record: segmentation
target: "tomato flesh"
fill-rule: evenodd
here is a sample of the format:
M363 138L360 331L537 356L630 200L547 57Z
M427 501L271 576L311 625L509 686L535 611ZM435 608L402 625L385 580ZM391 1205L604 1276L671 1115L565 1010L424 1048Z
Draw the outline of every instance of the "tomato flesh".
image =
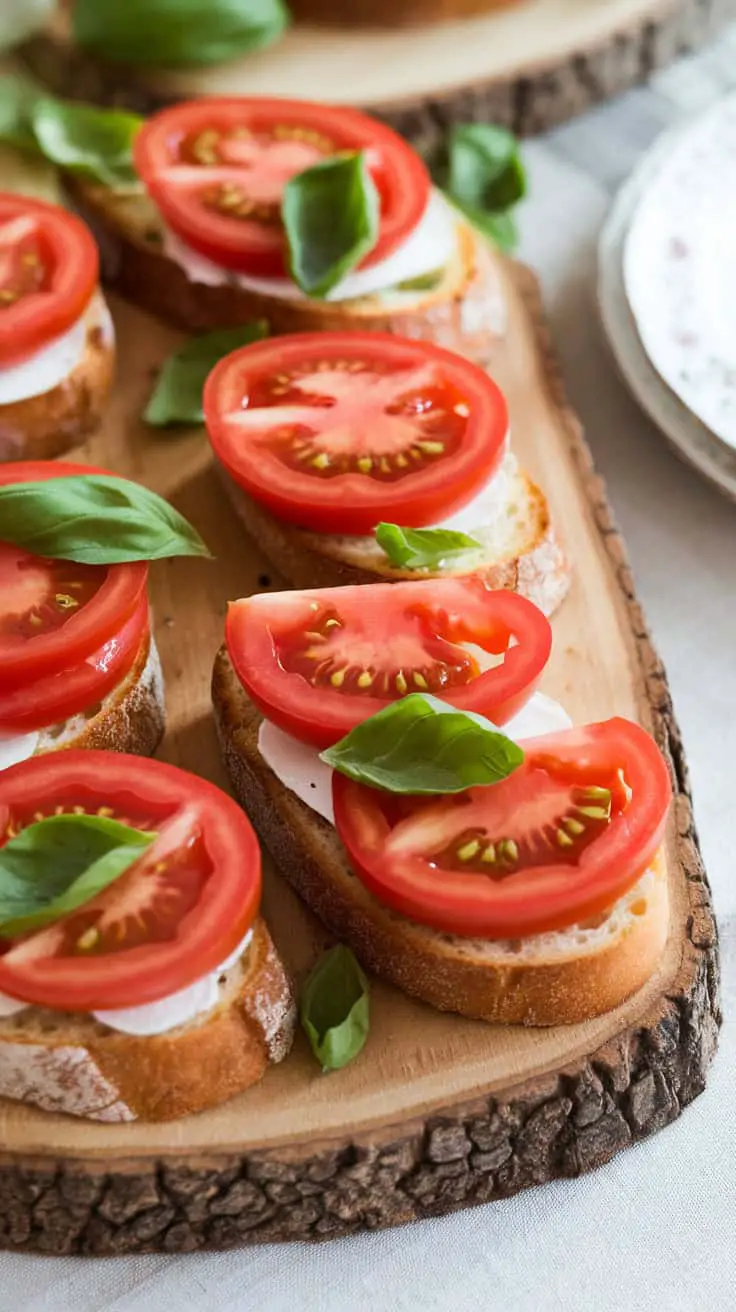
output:
M383 903L418 922L449 933L495 939L514 939L569 927L607 911L644 874L662 841L671 797L670 775L655 742L639 726L620 718L524 742L525 762L503 782L440 799L402 799L365 787L335 772L333 786L336 825L357 876Z
M48 927L17 940L0 943L0 992L27 1002L63 1010L100 1010L141 1005L165 997L218 968L243 938L257 915L261 885L260 851L251 825L236 803L211 784L174 767L151 760L112 753L72 751L33 758L0 774L0 843L43 815L77 811L110 815L137 828L154 831L158 836L131 868L93 900Z
M362 263L372 265L392 253L419 223L429 199L430 181L425 165L407 143L389 129L357 111L298 101L248 98L228 99L205 98L160 111L144 124L135 142L135 166L169 226L194 249L224 267L271 278L286 274L284 229L281 220L282 189L293 176L340 152L364 151L380 197L380 232L376 245Z
M59 207L12 193L0 193L0 363L6 367L26 359L77 321L89 303L98 281L99 262L96 244L87 228L78 218Z
M383 518L409 526L431 525L465 504L491 479L503 456L508 429L508 414L502 393L483 370L439 348L382 334L301 334L254 344L234 352L216 365L205 384L204 407L207 428L214 450L234 480L280 519L319 532L368 535Z
M530 699L550 655L551 631L548 621L532 603L509 591L490 591L476 576L460 580L450 579L257 595L230 605L226 626L227 646L237 675L250 697L266 717L294 736L322 749L335 743L358 724L408 692L427 692L450 701L458 709L477 712L502 725ZM483 650L492 666L481 672L478 652L467 651L466 643Z

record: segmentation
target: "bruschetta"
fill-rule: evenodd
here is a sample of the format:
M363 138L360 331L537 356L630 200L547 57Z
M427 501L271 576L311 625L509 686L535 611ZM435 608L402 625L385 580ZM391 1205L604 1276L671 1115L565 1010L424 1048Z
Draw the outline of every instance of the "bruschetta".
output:
M82 220L58 206L13 193L0 193L0 461L54 458L98 428L113 378L115 354L113 322L99 286L99 263L96 243Z
M290 1049L295 1017L291 985L260 913L261 855L252 827L237 805L214 785L167 764L118 754L75 751L26 761L0 775L0 1095L50 1110L106 1122L173 1119L221 1103L260 1079L271 1062L280 1061Z
M549 652L549 630L543 616L524 599L487 590L479 581L440 581L255 596L232 605L213 677L213 699L224 760L233 788L281 871L327 926L370 969L437 1008L495 1022L549 1025L577 1022L614 1008L643 984L656 968L669 928L667 877L660 851L672 793L668 770L654 742L640 726L620 718L575 729L560 704L534 690Z
M205 384L204 411L209 436L229 493L248 532L287 579L299 587L478 574L493 588L507 587L526 595L551 614L569 587L569 569L543 494L519 467L510 449L506 400L488 374L469 361L435 346L380 334L299 334L259 342L232 353L218 363ZM407 548L420 529L421 552Z

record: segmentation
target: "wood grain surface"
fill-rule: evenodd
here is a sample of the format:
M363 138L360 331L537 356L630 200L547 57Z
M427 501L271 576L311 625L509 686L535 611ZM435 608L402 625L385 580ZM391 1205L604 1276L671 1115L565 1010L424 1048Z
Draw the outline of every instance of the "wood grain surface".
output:
M646 987L619 1010L586 1024L542 1030L495 1027L435 1012L376 982L369 1040L359 1059L341 1072L322 1077L301 1037L284 1065L269 1071L262 1084L218 1109L171 1124L99 1126L9 1103L0 1104L0 1244L50 1252L118 1253L147 1250L181 1251L270 1239L320 1237L395 1223L514 1193L523 1187L594 1168L620 1149L671 1121L702 1090L719 1023L717 940L708 887L694 834L684 759L664 674L637 602L622 542L577 423L567 407L546 337L535 280L523 267L505 262L500 269L510 308L509 334L493 368L510 401L513 446L547 492L576 568L572 591L553 621L555 646L543 689L562 700L577 723L619 714L636 717L655 734L672 767L676 796L666 847L672 911L670 938L659 971ZM146 432L138 418L158 367L178 337L122 302L114 306L120 341L119 380L104 432L75 454L132 476L163 492L201 529L218 561L175 561L152 566L156 633L167 678L169 724L164 757L222 783L209 700L210 673L228 599L279 584L271 569L249 546L219 486L203 432ZM278 876L268 869L264 909L287 966L301 978L327 937Z
M519 4L455 22L422 25L406 29L349 29L296 25L278 45L224 65L202 70L154 71L101 62L71 45L62 16L53 28L27 42L21 53L29 68L61 94L92 102L125 105L142 112L194 95L278 95L348 103L370 109L408 137L430 141L452 124L470 120L499 122L526 136L544 130L641 81L680 55L698 48L736 15L736 0L526 0Z

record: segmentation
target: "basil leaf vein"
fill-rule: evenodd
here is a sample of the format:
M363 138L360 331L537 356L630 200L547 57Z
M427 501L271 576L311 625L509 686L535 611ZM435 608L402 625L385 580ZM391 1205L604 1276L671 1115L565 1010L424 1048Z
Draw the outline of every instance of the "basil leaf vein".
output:
M298 286L310 296L323 297L346 276L376 244L380 227L380 200L363 152L329 158L290 179L283 190L282 217L286 234L290 271Z
M112 475L90 474L53 478L43 481L0 485L0 540L11 543L37 555L89 564L110 564L184 556L209 556L209 551L194 527L163 498L139 484Z
M156 834L138 830L109 818L99 816L64 814L47 818L26 827L0 849L0 937L13 938L41 928L85 904L121 875L153 840Z
M146 423L156 428L177 424L194 424L203 422L202 393L207 376L218 361L236 349L268 336L269 328L264 320L229 329L218 330L194 337L165 361L143 416Z
M484 717L473 712L463 712L428 694L413 693L389 705L356 727L335 745L320 754L321 759L336 770L361 783L393 793L416 795L452 794L477 786L486 786L500 781L512 773L524 760L523 750Z
M300 1019L314 1055L321 1064L323 1071L336 1070L345 1066L360 1053L368 1037L370 1017L368 980L351 950L339 944L323 954L311 971L303 987L300 998Z
M477 552L483 549L483 544L473 537L458 531L442 529L415 529L403 527L392 523L382 522L376 527L375 534L376 540L392 564L399 568L414 570L425 569L439 569L471 551Z
M265 47L281 35L289 22L288 8L281 0L76 0L73 13L73 33L78 44L109 60L156 66L194 66L222 62L244 53Z

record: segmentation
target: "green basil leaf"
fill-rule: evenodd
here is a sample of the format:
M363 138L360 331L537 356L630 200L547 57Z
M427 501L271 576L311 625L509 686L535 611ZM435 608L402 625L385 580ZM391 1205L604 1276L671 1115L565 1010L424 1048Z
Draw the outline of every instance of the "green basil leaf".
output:
M0 485L0 541L10 542L36 555L91 564L112 564L140 560L153 560L177 556L210 556L209 551L197 532L171 505L150 490L129 480L110 475L92 474L53 478L43 481Z
M435 290L442 282L445 276L445 270L440 268L402 281L396 284L394 290L405 292L418 292Z
M378 237L380 222L380 205L378 192L368 169L363 152L332 157L291 178L285 185L282 202L282 214L287 240L290 270L299 287L310 296L323 297L373 248Z
M153 840L156 834L138 830L109 818L91 815L64 814L47 818L28 826L0 849L0 937L12 938L40 928L85 904L121 875Z
M205 380L217 362L232 351L268 336L269 329L266 321L258 321L233 328L220 330L194 337L165 361L143 416L146 423L155 427L163 427L174 424L197 424L203 422L202 395Z
M516 138L506 129L490 124L460 124L452 130L449 141L447 187L452 197L460 203L481 211L496 213L505 211L522 199L526 192L526 177Z
M109 60L156 66L195 66L222 62L268 45L281 35L288 23L288 11L282 0L76 0L73 12L73 33L78 44Z
M359 1054L367 1039L369 1027L369 983L351 950L342 945L337 945L322 955L310 973L303 987L300 999L300 1019L313 1052L325 1072L342 1068Z
M394 793L418 795L449 794L499 782L513 772L524 760L523 750L485 718L475 713L458 711L450 705L428 694L411 694L386 707L359 725L335 745L320 754L321 759L338 771L364 784Z
M140 116L120 110L103 110L91 106L42 96L32 110L32 123L38 145L45 157L63 169L92 178L110 187L129 186L138 182L133 165L132 149L133 141L143 121Z
M487 213L459 203L453 197L448 198L473 226L501 250L510 254L516 247L518 243L518 229L512 212L498 213Z
M438 569L470 551L482 550L482 542L462 532L442 529L420 529L406 528L392 523L382 522L376 527L375 534L376 540L392 564L399 568L410 569Z
M41 94L38 87L27 78L13 75L0 76L0 140L14 146L36 153L40 153L33 128L32 119L33 110Z

